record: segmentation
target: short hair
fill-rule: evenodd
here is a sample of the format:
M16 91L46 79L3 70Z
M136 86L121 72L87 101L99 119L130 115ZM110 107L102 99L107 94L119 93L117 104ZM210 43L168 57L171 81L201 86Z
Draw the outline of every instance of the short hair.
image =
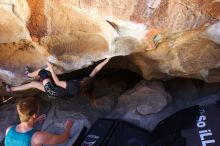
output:
M23 98L19 100L16 104L17 110L19 117L20 121L22 122L26 122L30 120L34 114L38 114L39 110L39 106L40 106L39 102L36 98L32 97L25 97L27 98Z

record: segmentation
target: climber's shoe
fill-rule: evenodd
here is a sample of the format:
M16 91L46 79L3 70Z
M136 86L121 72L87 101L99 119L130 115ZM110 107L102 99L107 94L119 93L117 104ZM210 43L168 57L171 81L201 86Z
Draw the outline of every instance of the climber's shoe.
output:
M8 92L12 92L11 86L9 85L4 82L1 83L5 86L5 91Z
M6 85L5 87L7 92L12 92L11 86L10 85Z

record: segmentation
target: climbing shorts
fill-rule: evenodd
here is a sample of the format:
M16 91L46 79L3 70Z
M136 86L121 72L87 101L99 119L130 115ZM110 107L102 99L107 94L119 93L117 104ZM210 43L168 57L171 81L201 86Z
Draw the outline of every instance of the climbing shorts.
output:
M67 91L67 96L72 96L77 95L80 91L80 80L68 80L67 82L66 93Z

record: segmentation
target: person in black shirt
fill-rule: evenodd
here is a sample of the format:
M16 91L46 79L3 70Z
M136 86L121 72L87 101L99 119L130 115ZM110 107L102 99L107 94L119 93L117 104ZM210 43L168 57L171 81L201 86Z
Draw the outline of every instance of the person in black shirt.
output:
M14 87L12 87L8 85L6 85L6 90L7 92L18 91L26 90L31 88L35 88L40 90L44 92L48 95L48 97L54 98L58 97L73 96L77 94L77 93L81 93L89 97L93 104L95 104L95 98L93 94L94 84L94 78L97 73L106 65L111 58L107 58L95 67L88 77L86 77L81 80L73 80L63 81L59 80L56 74L54 73L53 66L51 63L47 62L47 66L49 66L45 69L39 69L35 71L30 73L28 69L29 68L25 68L25 73L26 73L28 77L34 78L34 77L38 76L40 77L40 81L33 81L29 83L20 86ZM51 75L54 82L50 79Z

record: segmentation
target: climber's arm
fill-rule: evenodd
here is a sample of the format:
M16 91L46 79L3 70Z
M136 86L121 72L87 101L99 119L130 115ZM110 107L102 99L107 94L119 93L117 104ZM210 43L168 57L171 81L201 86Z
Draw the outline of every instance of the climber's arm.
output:
M89 76L93 77L106 65L111 58L106 58L106 59L96 66L93 70Z
M47 62L48 69L51 73L53 79L56 85L62 87L62 88L66 88L67 84L66 81L63 81L59 80L57 76L54 71L51 63Z

